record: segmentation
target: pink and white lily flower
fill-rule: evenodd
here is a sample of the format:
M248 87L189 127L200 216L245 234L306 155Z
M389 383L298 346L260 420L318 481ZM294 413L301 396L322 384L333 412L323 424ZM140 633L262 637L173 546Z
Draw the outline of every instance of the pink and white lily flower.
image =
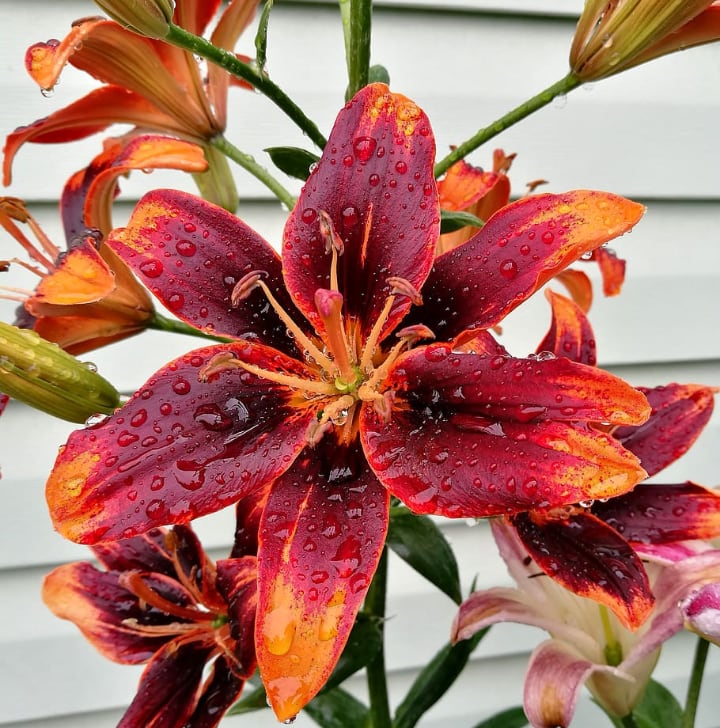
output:
M453 624L452 639L457 641L469 638L481 629L500 622L514 622L540 627L552 637L536 647L530 658L524 688L524 710L533 728L567 727L572 720L581 687L585 684L597 702L608 712L617 716L628 715L640 700L656 663L663 643L683 628L684 615L678 605L684 599L720 579L720 550L709 550L670 565L646 564L656 601L654 607L646 621L635 631L628 629L605 606L574 594L543 574L529 556L512 528L503 519L494 519L491 525L497 546L518 588L500 587L474 592L461 606Z

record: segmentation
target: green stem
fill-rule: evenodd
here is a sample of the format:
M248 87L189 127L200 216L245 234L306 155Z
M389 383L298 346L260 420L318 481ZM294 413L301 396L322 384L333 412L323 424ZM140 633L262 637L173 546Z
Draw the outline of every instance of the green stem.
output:
M461 144L436 164L434 169L435 177L439 177L447 171L450 166L497 135L551 102L554 98L566 94L583 83L582 81L571 72L566 76L504 115L488 126L481 129L472 137Z
M631 713L619 719L620 724L625 728L637 728L637 724L634 718L632 713Z
M258 179L291 211L295 204L295 199L291 193L261 165L250 155L243 152L236 147L223 136L219 135L211 141L212 146L220 151Z
M325 146L326 140L317 127L291 99L273 82L265 75L258 72L250 65L243 62L230 52L215 46L206 39L188 32L178 26L171 23L167 34L163 40L176 46L207 59L224 69L233 75L246 81L266 96L290 117L305 134L321 149Z
M372 16L372 0L350 0L349 34L346 38L346 52L349 82L347 92L348 99L355 95L359 90L368 84L370 59L371 26Z
M380 649L374 658L366 667L368 690L370 701L370 709L367 728L390 728L392 723L391 719L384 656L384 645ZM382 636L384 633L384 627L387 581L387 550L384 549L364 603L363 612L378 620Z
M708 651L709 646L709 642L701 637L698 637L692 669L686 697L685 708L682 719L681 728L693 728L695 723L695 719Z
M153 317L147 324L148 328L168 332L193 336L208 340L226 343L232 341L232 339L224 337L208 334L181 321L167 318L156 312Z

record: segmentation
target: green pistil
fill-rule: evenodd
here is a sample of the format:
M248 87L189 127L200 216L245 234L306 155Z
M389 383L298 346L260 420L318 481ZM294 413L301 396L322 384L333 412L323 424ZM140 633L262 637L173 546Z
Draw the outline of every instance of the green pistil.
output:
M617 666L622 662L623 658L622 647L616 638L611 626L608 610L604 605L598 605L606 643L604 650L606 662L609 666Z

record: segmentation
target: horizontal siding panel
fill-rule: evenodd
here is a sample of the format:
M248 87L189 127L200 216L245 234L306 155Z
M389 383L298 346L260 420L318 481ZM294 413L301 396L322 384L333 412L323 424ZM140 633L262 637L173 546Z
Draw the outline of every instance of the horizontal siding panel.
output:
M577 91L491 142L519 153L515 177L522 182L544 176L558 189L583 186L609 189L640 197L718 198L720 187L713 171L720 160L720 151L703 143L713 132L720 102L715 91L720 84L719 48L708 46L661 61ZM574 26L570 19L483 16L459 19L455 15L406 12L379 7L374 20L374 60L389 67L394 88L415 99L429 113L442 152L566 73L568 49ZM274 11L270 27L269 67L274 79L327 131L340 107L346 82L344 56L338 16L334 6L303 7L280 5ZM4 129L27 123L66 104L94 85L85 75L69 68L51 99L44 99L21 68L24 50L32 42L65 33L71 18L87 14L87 6L74 0L37 15L31 4L12 9L18 20L0 30L0 64L9 71L5 91ZM51 199L58 195L60 183L101 149L99 137L69 145L29 145L19 151L12 194L26 198ZM263 97L235 89L231 93L229 139L264 162L268 160L262 149L270 144L310 145L283 115ZM236 172L241 197L267 196L266 190L245 172ZM123 187L133 197L156 184L156 176L137 175ZM312 23L314 44L294 29L308 20ZM470 159L480 164L489 164L491 149L474 153ZM37 175L52 159L53 175ZM252 51L250 36L237 49ZM192 184L184 177L180 185L189 189Z

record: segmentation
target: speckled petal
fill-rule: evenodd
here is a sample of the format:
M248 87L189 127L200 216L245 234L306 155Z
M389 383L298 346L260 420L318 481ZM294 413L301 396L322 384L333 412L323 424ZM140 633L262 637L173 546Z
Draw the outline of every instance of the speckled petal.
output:
M591 599L610 608L624 625L631 629L639 627L650 615L654 602L647 575L640 559L625 539L616 531L598 518L581 508L569 512L559 511L533 512L514 516L512 521L522 542L537 565L549 576L577 595Z
M286 470L304 444L307 427L316 415L311 408L292 405L295 392L234 366L205 377L200 372L217 356L235 357L264 368L307 377L304 366L274 350L242 342L199 349L177 359L159 371L118 412L97 425L73 433L61 451L47 485L46 496L56 528L69 539L85 543L132 536L162 524L186 522L229 505L252 490L260 488Z
M144 196L137 205L127 226L114 231L107 242L137 274L168 309L191 325L214 334L257 340L285 351L295 351L295 344L286 333L286 326L271 307L264 292L258 288L236 306L232 306L231 297L236 284L247 274L260 270L262 279L285 310L293 308L283 284L280 258L267 242L244 223L224 209L190 194L172 190L155 190Z
M261 529L258 615L256 633L258 663L269 700L279 720L291 719L323 686L341 653L374 573L383 545L388 522L388 495L371 472L357 446L343 446L327 435L317 448L303 452L289 471L275 482L268 500Z
M573 191L563 194L545 194L523 198L502 208L486 222L485 226L465 244L438 257L422 291L425 305L412 314L411 319L419 318L442 340L466 334L468 329L489 328L497 324L512 310L550 279L584 254L631 229L640 220L644 206L609 193L590 191Z
M285 228L283 246L286 282L296 303L319 333L325 329L315 307L315 290L330 288L331 257L320 229L321 213L327 213L343 243L344 251L338 260L338 284L343 296L346 314L358 318L365 337L378 318L393 286L386 281L393 276L407 279L417 290L421 287L431 267L439 231L439 205L433 170L435 142L425 113L406 97L391 93L384 84L371 84L360 91L340 113L318 165L308 179ZM410 308L409 298L399 296L383 328L386 335Z

